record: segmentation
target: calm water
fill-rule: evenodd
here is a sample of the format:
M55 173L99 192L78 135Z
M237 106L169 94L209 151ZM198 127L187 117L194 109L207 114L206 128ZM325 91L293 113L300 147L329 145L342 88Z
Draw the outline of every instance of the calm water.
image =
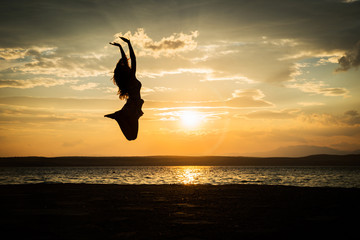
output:
M5 168L0 168L0 184L21 184L44 183L75 183L98 184L209 184L213 185L234 184L255 184L278 185L307 186L314 187L360 187L360 167L245 167L241 166L231 167L205 167L189 166L191 167L156 166L126 167L51 167Z

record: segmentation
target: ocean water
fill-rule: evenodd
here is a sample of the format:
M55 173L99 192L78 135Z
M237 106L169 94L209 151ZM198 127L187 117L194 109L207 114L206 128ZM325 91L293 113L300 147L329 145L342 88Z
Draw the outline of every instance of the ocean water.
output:
M236 184L253 184L276 185L301 186L312 187L331 187L360 188L360 167L271 167L215 166L127 166L125 167L52 167L0 168L0 184L24 184L47 183L74 183L97 184L133 184L137 185L144 184L208 184L213 185Z

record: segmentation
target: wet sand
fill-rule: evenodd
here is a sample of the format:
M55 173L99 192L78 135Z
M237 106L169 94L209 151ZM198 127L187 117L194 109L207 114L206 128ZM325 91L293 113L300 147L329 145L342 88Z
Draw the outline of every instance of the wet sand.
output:
M360 189L322 188L310 188L255 185L227 185L223 186L197 185L98 185L73 184L37 184L33 185L0 185L1 217L0 228L2 236L10 236L2 239L165 239L261 239L269 238L278 239L328 238L355 239L358 233L358 219L360 212Z

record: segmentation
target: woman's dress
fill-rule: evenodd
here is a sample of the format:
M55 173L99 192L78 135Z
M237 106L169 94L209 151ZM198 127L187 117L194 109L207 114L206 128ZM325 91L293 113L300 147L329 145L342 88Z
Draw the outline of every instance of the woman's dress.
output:
M138 119L143 115L142 106L144 102L144 101L140 96L140 90L142 85L140 81L135 78L134 79L131 83L131 85L128 92L129 98L128 98L126 103L120 111L122 111L126 115L134 116Z

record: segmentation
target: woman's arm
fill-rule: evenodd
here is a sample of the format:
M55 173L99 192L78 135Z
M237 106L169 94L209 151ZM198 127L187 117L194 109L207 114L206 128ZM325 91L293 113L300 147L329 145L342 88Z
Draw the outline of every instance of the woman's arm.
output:
M122 47L119 43L113 42L108 43L115 46L118 46L120 50L121 54L121 58L127 59L126 55Z
M127 43L129 48L130 55L131 61L131 69L135 75L136 71L136 59L134 51L131 44L130 40L123 37L120 38Z

